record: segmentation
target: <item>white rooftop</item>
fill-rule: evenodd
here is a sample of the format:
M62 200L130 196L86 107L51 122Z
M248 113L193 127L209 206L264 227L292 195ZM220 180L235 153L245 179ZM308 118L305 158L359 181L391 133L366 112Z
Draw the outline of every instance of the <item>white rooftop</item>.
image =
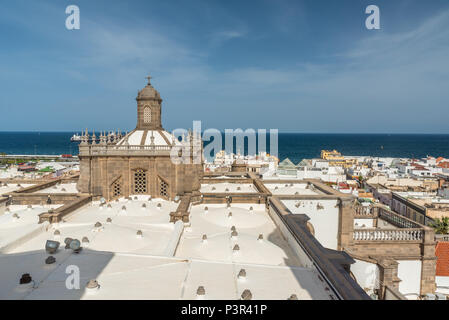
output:
M273 183L265 183L265 186L269 189L272 194L277 195L316 195L320 194L319 192L314 190L311 188L305 183L285 183L281 184Z
M46 212L50 209L54 209L62 205L51 205L39 206L35 205L30 208L25 205L12 205L7 207L10 211L0 215L0 253L8 252L12 248L21 244L22 244L37 234L35 233L42 231L49 226L46 224L38 224L39 219L38 215L42 213Z
M7 183L7 186L4 186L4 184L0 182L0 195L16 191L33 185L34 184L23 184L11 183Z
M202 184L201 187L200 192L205 193L226 193L224 192L231 193L256 193L257 191L253 184L243 183L234 183L222 182L224 183Z
M122 200L101 206L98 202L81 208L58 224L52 225L44 224L38 225L31 219L34 226L44 226L26 241L0 254L0 299L196 299L198 286L203 286L206 293L203 299L239 299L244 289L249 289L254 299L286 299L295 293L299 299L330 299L330 292L315 270L303 267L266 212L263 205L232 204L230 210L223 204L198 205L191 207L191 221L182 232L183 222L169 223L169 213L176 210L178 203L139 196L137 200ZM83 242L83 249L79 254L63 247L65 237L81 239L86 236L90 242ZM77 266L80 271L80 289L66 289L66 280L70 273L70 267ZM50 255L44 251L47 239L61 242L59 250L53 255L56 260L54 264L45 264L45 259ZM95 278L100 285L99 290L86 290L86 283ZM33 281L29 284L19 286L19 278L29 272ZM238 278L241 268L246 270L246 278ZM231 226L236 228L237 234L231 239ZM202 241L202 234L207 234L206 243ZM236 243L241 249L237 252L233 250ZM137 237L137 230L142 230L142 237ZM259 234L263 234L263 240L258 240ZM101 226L94 227L96 222L100 222ZM176 251L169 249L174 244ZM60 232L60 236L54 234L56 230ZM203 211L208 206L207 214ZM229 211L233 212L229 219Z
M47 188L36 191L35 193L44 193L48 194L55 193L77 193L79 192L76 187L76 183L62 183Z

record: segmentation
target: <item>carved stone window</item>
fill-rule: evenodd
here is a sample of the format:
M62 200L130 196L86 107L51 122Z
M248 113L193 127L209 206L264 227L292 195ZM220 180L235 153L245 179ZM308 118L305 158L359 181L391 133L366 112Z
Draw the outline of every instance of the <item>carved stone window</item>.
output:
M143 120L144 118L144 123L151 123L152 116L151 113L151 108L149 106L145 106L144 109Z
M113 198L117 198L121 196L122 194L122 188L121 179L118 179L112 184L111 189Z
M139 169L134 172L134 193L139 194L143 194L147 192L147 180L146 171L141 169Z
M164 197L168 197L169 193L169 186L166 182L161 179L159 179L159 191L161 196Z

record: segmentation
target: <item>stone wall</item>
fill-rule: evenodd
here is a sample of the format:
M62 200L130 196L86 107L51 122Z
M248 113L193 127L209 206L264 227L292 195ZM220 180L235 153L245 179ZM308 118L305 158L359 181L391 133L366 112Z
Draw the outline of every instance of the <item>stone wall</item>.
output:
M109 201L117 197L114 191L114 183L120 183L121 197L126 197L132 194L146 194L155 197L160 197L168 199L172 199L177 195L181 195L199 190L200 186L200 180L202 176L202 164L181 164L177 165L172 162L169 156L125 157L110 157L104 156L88 157L80 156L80 162L81 176L78 184L78 188L81 192L90 193L95 196L101 195ZM135 192L135 180L134 176L137 170L144 170L146 177L146 192ZM160 185L163 183L167 184L166 194L162 194Z

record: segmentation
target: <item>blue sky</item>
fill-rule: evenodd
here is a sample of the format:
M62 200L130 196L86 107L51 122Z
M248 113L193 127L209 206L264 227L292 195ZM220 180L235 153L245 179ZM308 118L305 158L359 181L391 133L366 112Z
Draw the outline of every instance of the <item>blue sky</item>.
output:
M86 128L100 130L117 129L132 130L136 122L136 94L145 84L145 76L150 72L154 78L152 82L163 97L163 124L166 129L190 128L193 120L202 120L203 128L276 128L280 131L354 133L449 133L449 2L445 0L420 1L408 0L270 1L266 0L230 1L88 1L76 0L30 1L19 0L3 2L0 12L0 131L68 131ZM72 3L78 5L81 13L81 29L69 31L65 27L65 8ZM365 8L371 4L379 5L381 15L381 30L366 30L365 25Z

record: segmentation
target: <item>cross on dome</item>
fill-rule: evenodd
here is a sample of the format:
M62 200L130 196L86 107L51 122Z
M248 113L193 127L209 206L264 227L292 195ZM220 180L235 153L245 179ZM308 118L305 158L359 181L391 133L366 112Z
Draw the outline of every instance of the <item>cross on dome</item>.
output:
M147 77L145 77L148 81L148 85L151 85L150 81L152 78L150 75L149 73Z

